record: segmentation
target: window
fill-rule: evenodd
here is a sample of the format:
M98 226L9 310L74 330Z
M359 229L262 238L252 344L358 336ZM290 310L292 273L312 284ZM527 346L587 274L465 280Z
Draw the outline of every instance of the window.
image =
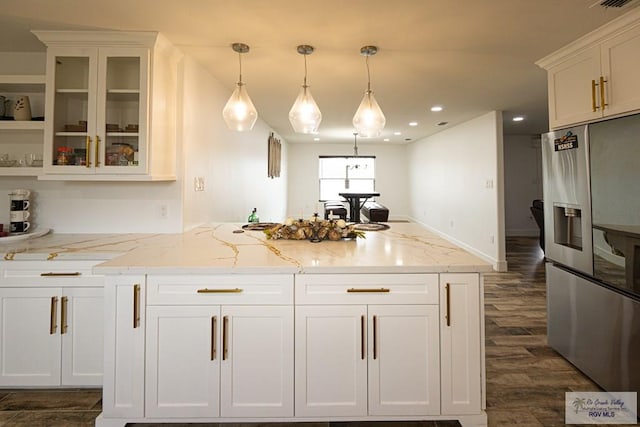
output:
M340 192L375 192L375 156L319 156L319 187L320 201L335 200L341 200Z

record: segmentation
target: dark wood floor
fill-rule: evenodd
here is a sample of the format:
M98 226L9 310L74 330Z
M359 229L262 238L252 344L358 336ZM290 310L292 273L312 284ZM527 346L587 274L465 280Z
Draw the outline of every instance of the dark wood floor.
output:
M549 427L564 426L564 392L600 390L597 386L546 345L546 311L543 255L535 238L508 238L507 243L507 258L510 272L486 274L485 279L487 402L489 426ZM89 427L101 409L101 394L99 390L0 390L0 427L33 427L37 426L58 427ZM364 426L453 427L459 423L438 422L364 423L307 423L305 427L360 427Z

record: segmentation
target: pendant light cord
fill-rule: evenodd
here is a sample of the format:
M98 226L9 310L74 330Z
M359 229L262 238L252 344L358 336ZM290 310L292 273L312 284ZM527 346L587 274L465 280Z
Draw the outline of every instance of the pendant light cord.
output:
M242 66L241 57L242 53L240 52L238 52L239 66L239 84L242 84Z
M304 68L305 70L303 87L305 88L309 87L307 85L307 59L306 61L307 54L304 54Z
M366 58L366 64L368 80L368 84L367 91L370 92L371 92L370 85L371 82L369 64L369 55L367 55Z

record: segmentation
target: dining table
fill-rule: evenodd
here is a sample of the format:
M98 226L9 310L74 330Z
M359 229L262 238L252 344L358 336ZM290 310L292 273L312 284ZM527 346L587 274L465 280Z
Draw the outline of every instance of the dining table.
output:
M377 192L342 192L338 194L348 201L350 208L350 213L349 218L350 222L357 223L361 223L360 216L360 210L364 204L369 198L374 197L379 197L381 193Z

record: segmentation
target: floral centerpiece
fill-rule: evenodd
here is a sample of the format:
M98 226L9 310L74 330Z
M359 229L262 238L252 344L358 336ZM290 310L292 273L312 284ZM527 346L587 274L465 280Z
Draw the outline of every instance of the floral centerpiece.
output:
M269 239L306 240L313 242L319 242L323 240L330 240L335 241L348 238L355 238L359 237L364 238L364 232L355 229L353 224L347 224L343 219L335 220L321 220L316 213L308 220L300 219L296 220L289 218L282 224L278 224L263 231Z

